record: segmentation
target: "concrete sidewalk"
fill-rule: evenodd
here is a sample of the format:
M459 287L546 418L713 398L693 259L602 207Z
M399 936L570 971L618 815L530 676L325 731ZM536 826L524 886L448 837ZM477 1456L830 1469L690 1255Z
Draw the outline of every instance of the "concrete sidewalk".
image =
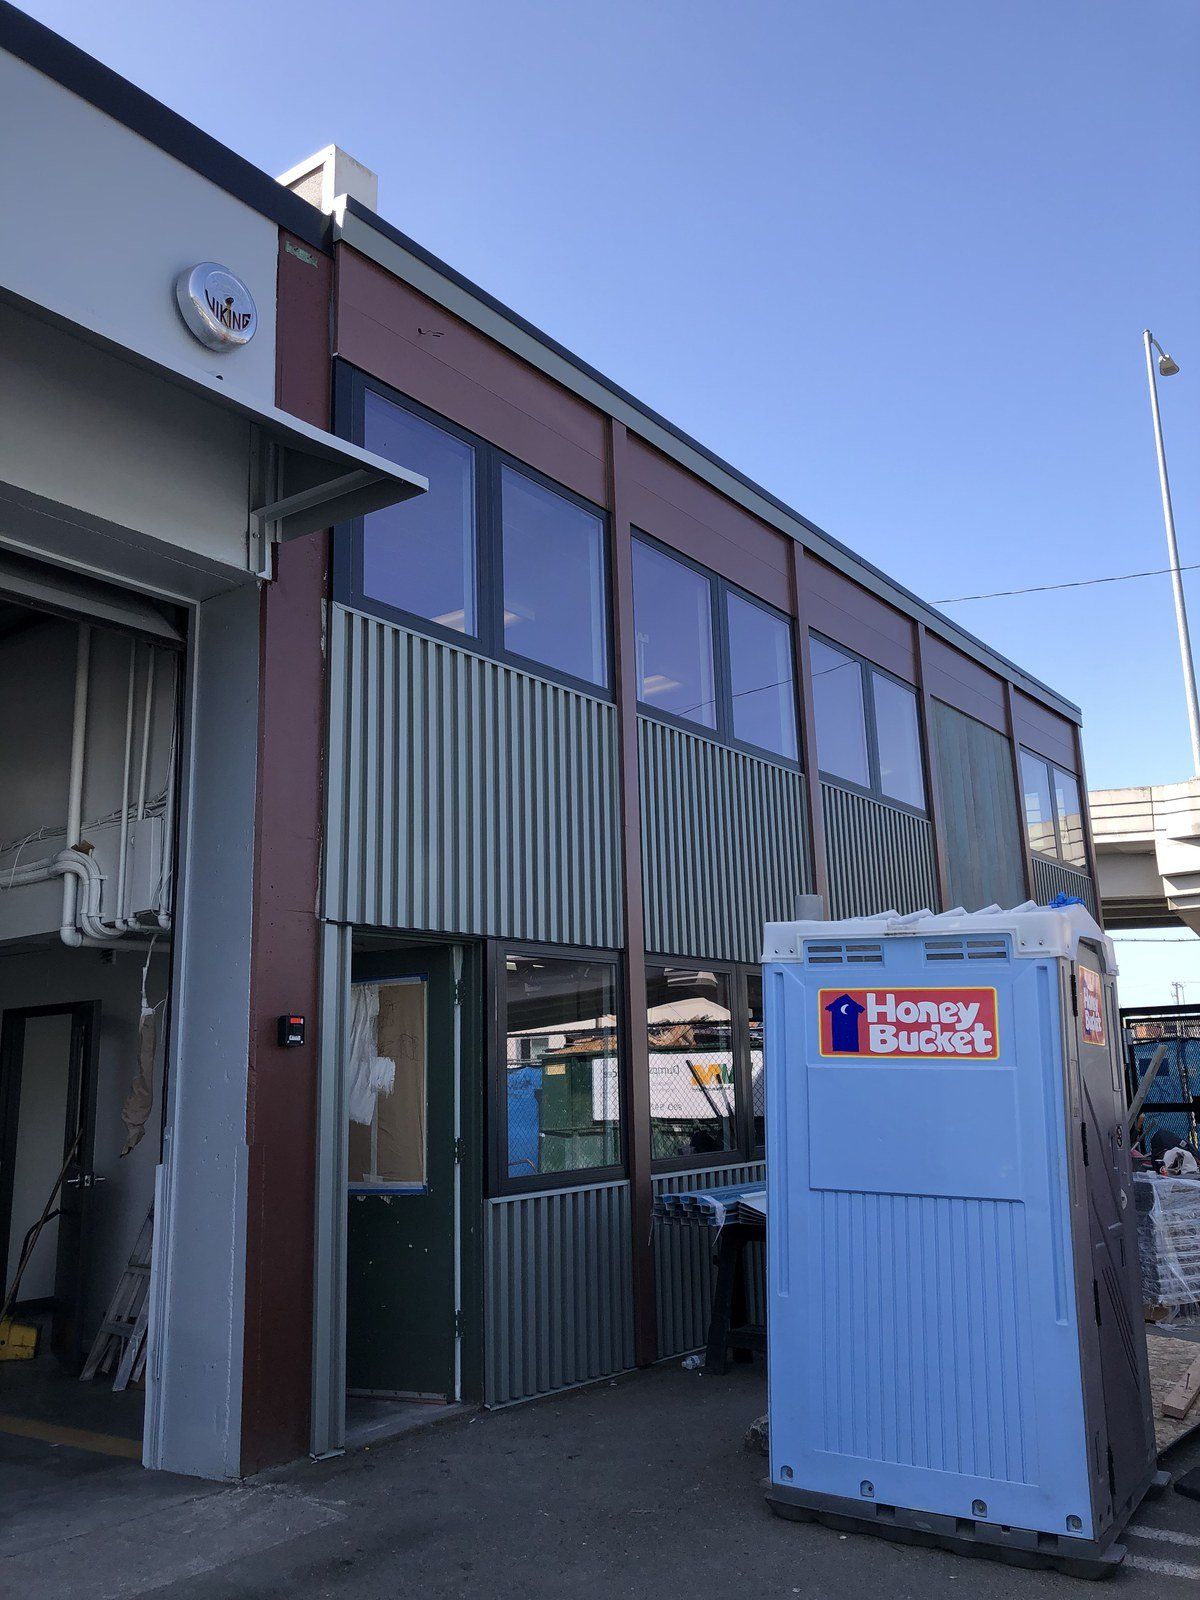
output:
M673 1365L503 1412L461 1417L328 1463L300 1465L231 1489L148 1474L123 1461L83 1474L71 1469L40 1492L27 1475L25 1494L11 1497L10 1440L0 1445L0 1506L9 1523L0 1539L0 1592L30 1600L60 1600L69 1593L107 1600L157 1593L173 1600L231 1600L235 1597L344 1597L348 1600L488 1600L502 1595L557 1600L655 1596L655 1600L705 1600L886 1595L887 1600L1086 1596L1080 1580L899 1546L772 1518L761 1500L765 1460L742 1450L745 1427L766 1407L761 1367L735 1369L723 1380L686 1372ZM1137 1517L1127 1562L1106 1593L1183 1599L1200 1580L1200 1504L1171 1493ZM1200 1444L1186 1444L1170 1465L1177 1471L1200 1462Z

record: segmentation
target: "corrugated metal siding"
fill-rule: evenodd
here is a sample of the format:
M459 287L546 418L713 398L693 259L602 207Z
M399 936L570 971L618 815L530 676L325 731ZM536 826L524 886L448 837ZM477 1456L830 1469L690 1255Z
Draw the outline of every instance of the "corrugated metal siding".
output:
M639 718L640 801L647 950L651 952L753 962L760 960L764 922L793 917L795 897L812 889L802 774L646 718Z
M938 910L938 893L933 857L932 830L928 820L829 784L821 784L830 894L830 915L835 918L870 915L892 909L905 913L924 908Z
M1032 860L1035 897L1038 904L1046 905L1061 893L1081 898L1093 916L1098 918L1098 912L1092 879L1090 875L1034 855Z
M656 1220L654 1227L658 1352L661 1359L702 1348L706 1344L714 1275L712 1256L717 1234L707 1227ZM664 1174L653 1178L654 1193L695 1191L744 1184L765 1184L765 1162L761 1162ZM761 1245L751 1245L747 1255L748 1315L753 1322L765 1323L765 1258Z
M615 706L337 605L332 618L329 813L325 890L326 914L335 921L616 948L621 938L617 725Z
M485 1283L485 1397L488 1405L501 1405L626 1370L634 1364L631 1241L628 1182L622 1181L583 1188L505 1197L487 1201Z
M951 905L973 910L995 903L1008 908L1026 900L1019 815L1009 741L991 728L949 705L933 700L933 719L937 786L945 841Z

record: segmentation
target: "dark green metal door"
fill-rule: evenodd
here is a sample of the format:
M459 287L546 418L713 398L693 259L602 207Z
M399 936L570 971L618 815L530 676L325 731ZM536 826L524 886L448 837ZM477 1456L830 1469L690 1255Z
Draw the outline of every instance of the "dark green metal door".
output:
M454 955L447 947L432 947L418 951L357 956L354 961L350 1037L348 1042L349 1160L347 1279L347 1388L352 1392L456 1399L456 1314L458 1295L456 1220L456 1011Z

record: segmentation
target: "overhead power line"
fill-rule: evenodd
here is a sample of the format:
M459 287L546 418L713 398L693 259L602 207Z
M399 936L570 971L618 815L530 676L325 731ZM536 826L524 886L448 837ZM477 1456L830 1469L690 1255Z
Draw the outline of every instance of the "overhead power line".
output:
M1114 583L1167 574L1176 569L1169 567L1052 584L1048 584L941 599L932 602L936 605L958 604L971 601L1014 596ZM1180 566L1178 570L1183 572L1200 569L1200 562Z

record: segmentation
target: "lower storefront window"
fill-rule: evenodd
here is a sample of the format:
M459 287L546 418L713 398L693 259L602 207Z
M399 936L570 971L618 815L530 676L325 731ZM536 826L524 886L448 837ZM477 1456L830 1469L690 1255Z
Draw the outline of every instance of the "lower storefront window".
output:
M734 1149L737 1144L737 1100L730 974L722 971L672 966L647 970L647 1008L652 1156L656 1160L702 1157Z
M509 1179L617 1167L621 1160L621 1067L616 1024L617 996L616 967L610 962L509 952L504 959L504 1090L505 1170Z

